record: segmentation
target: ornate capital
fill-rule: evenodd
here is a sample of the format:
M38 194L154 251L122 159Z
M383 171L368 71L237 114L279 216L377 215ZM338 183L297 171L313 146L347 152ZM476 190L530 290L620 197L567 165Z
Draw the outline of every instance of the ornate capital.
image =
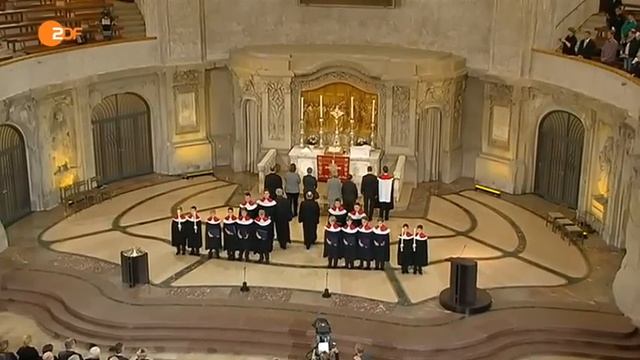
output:
M496 105L509 106L513 104L513 86L505 84L497 83L487 83L487 94L489 101L490 106Z
M173 76L173 80L174 84L180 85L185 84L195 84L199 83L199 76L200 72L197 70L190 69L192 70L179 70L175 72Z

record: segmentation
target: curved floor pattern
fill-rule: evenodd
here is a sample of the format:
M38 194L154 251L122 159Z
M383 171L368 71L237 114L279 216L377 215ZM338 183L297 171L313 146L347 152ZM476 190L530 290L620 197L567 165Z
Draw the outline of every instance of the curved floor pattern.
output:
M169 223L171 211L178 206L187 208L195 204L205 216L211 208L223 213L228 204L238 185L223 181L202 178L190 180L177 180L126 193L66 218L41 234L41 244L57 251L87 256L113 263L119 263L120 250L134 246L142 247L149 252L151 282L161 286L174 287L235 287L241 283L246 269L246 279L253 286L283 288L320 292L328 285L332 292L393 303L398 302L405 304L421 302L434 297L449 283L449 267L446 259L453 256L472 257L479 261L478 285L484 288L534 286L557 286L581 280L588 275L588 265L578 248L569 246L547 228L541 218L524 209L495 197L471 191L445 196L431 196L426 219L414 218L394 218L388 223L396 236L404 222L414 226L422 222L430 236L430 263L423 276L401 275L394 256L390 269L384 272L372 271L326 270L320 246L307 250L303 248L301 226L295 220L291 223L294 245L285 251L276 249L272 255L272 265L211 260L190 256L176 257L169 243ZM393 244L392 255L398 247Z

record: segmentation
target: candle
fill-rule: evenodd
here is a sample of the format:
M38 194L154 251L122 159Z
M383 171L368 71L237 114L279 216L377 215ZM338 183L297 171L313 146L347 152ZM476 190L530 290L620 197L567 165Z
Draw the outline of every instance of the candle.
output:
M372 103L372 113L371 122L374 123L375 115L375 109L376 103L375 98Z
M354 117L354 98L355 97L351 96L350 111L350 118L353 119Z
M302 120L304 117L304 97L301 97L300 102L300 116Z
M323 108L323 97L324 96L320 95L320 118L323 118L324 109Z

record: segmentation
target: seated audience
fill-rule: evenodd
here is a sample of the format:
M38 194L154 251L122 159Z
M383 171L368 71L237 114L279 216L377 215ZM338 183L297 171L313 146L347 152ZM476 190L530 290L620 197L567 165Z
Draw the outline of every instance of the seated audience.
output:
M595 55L596 51L596 47L595 43L592 38L592 35L590 31L585 31L585 38L579 41L576 50L577 55L585 59L591 59Z
M100 360L101 351L99 347L97 346L92 346L89 350L89 355L84 359L87 360Z
M628 41L624 47L622 51L622 57L624 61L624 69L629 72L632 72L632 65L634 60L638 55L640 48L640 34L637 30L633 29L630 33L630 37Z
M107 359L110 360L128 360L128 358L123 355L124 350L124 346L121 342L117 343L112 347L108 350L113 354Z
M603 46L601 50L601 62L610 65L615 65L617 58L618 49L619 45L614 36L614 31L608 31L606 35L607 39Z
M65 350L59 352L58 357L59 360L74 360L70 358L73 356L77 354L78 360L83 360L83 357L78 353L74 350L77 344L75 339L71 338L69 338L65 340L64 344Z
M149 357L148 352L145 348L144 348L140 348L136 353L136 355L130 360L153 360Z
M562 53L566 55L576 55L576 49L577 41L578 41L575 35L576 31L576 29L572 27L567 28L569 32L565 37L565 38L560 40L562 43Z
M0 341L0 359L5 360L18 360L18 357L14 353L9 351L8 348L9 348L9 344L8 340L4 340Z
M54 348L52 344L47 344L42 347L42 360L58 360L58 359L54 354Z
M26 335L23 339L23 345L18 349L16 353L20 360L40 360L40 356L37 349L31 346L32 339L30 335Z
M637 23L633 14L628 14L627 17L626 21L624 23L621 28L621 38L624 39L628 39L629 34L633 29L637 29L638 24Z

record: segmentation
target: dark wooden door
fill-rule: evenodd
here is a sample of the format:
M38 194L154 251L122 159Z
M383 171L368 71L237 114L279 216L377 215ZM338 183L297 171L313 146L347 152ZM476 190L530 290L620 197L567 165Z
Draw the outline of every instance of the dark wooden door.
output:
M153 164L150 123L148 107L145 101L136 95L132 94L118 94L106 98L93 109L92 120L96 173L106 183L146 174L153 172Z
M31 212L29 186L29 181L25 145L24 139L17 129L9 125L0 125L0 220L5 227Z
M541 122L539 128L535 183L535 192L547 200L574 208L577 207L580 182L584 136L584 128L580 120L572 114L561 111L557 111L548 114Z

